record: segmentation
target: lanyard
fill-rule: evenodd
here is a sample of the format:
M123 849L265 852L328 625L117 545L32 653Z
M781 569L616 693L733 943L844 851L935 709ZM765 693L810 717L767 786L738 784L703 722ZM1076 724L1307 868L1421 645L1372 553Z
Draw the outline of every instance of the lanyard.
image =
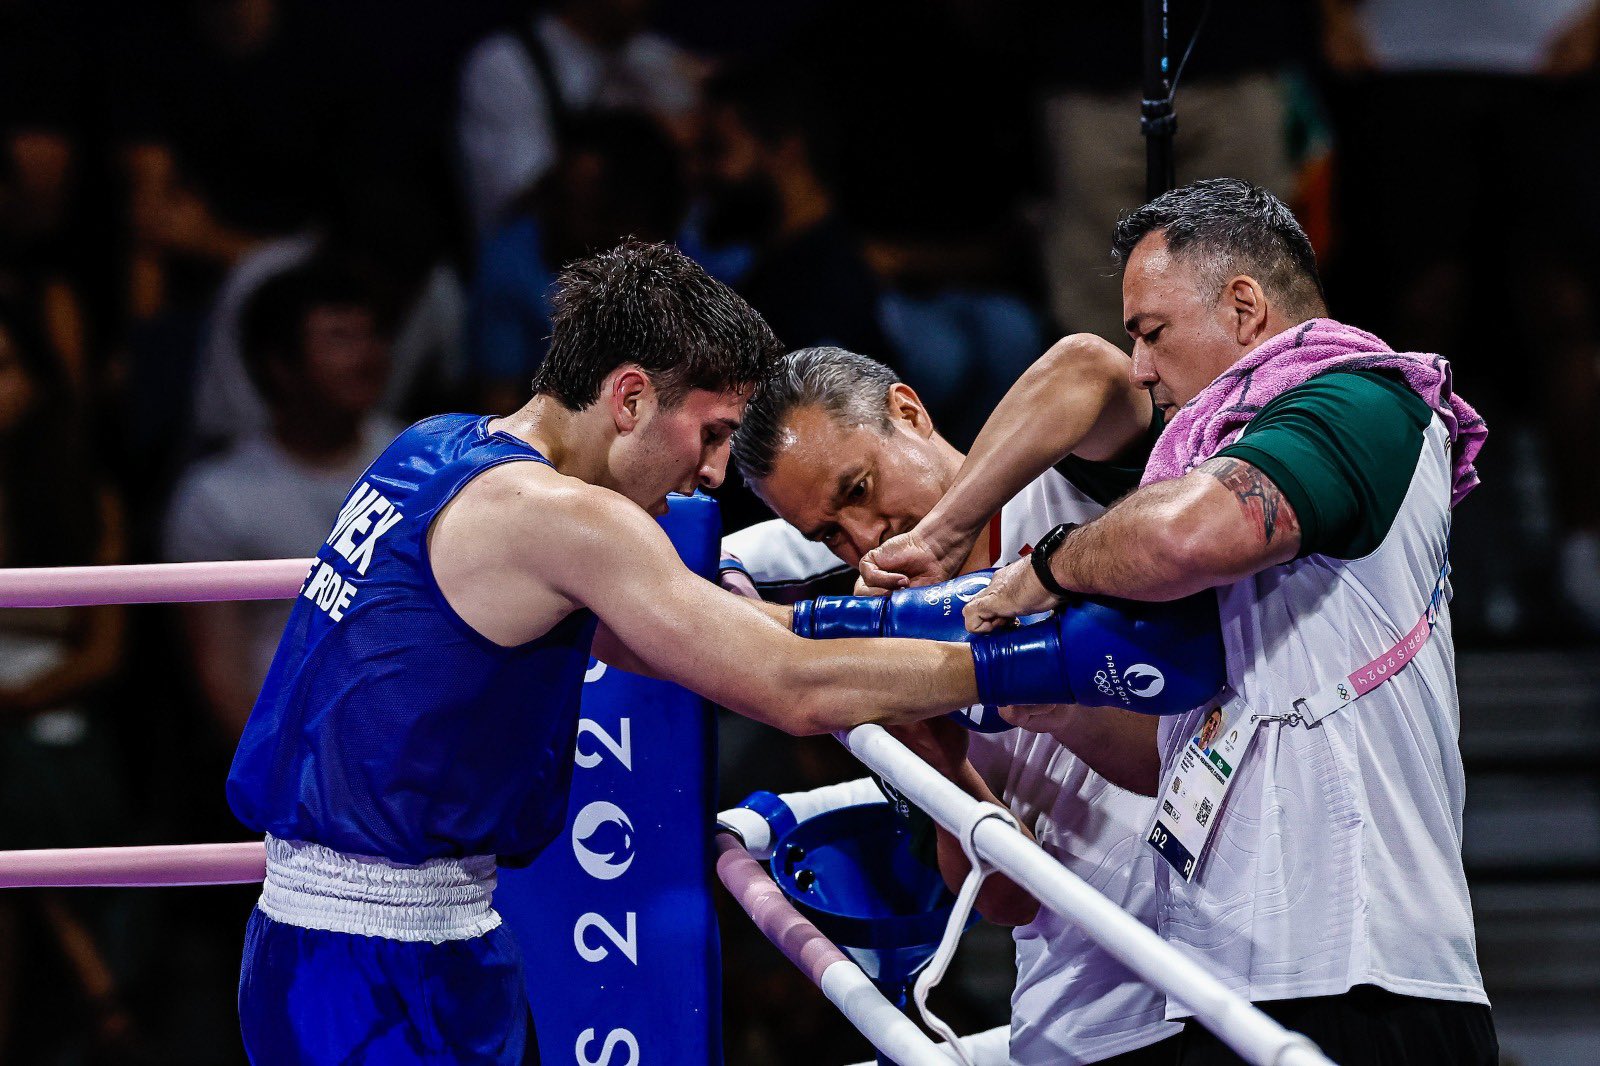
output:
M1257 721L1280 720L1295 725L1313 726L1378 687L1404 669L1427 643L1433 634L1452 568L1447 561L1441 566L1426 608L1416 624L1393 645L1340 680L1293 701L1294 713L1280 716L1257 716Z

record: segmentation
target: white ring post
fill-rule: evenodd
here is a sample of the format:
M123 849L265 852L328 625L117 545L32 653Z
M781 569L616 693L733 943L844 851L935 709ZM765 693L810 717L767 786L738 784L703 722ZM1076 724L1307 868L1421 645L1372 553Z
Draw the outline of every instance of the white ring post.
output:
M995 819L984 819L973 828L972 839L977 852L1050 909L1076 922L1101 945L1144 980L1193 1012L1198 1020L1254 1066L1334 1066L1307 1038L1286 1029L1222 984L1220 980L1065 868L1026 836ZM876 725L864 725L837 736L860 761L886 778L908 799L945 828L959 833L979 804Z

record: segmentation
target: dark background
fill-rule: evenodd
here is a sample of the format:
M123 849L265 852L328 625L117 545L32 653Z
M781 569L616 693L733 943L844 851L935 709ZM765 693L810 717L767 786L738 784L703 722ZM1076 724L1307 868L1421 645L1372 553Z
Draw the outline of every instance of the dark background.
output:
M0 391L0 566L296 554L239 532L278 523L251 473L260 453L287 484L347 484L371 432L441 410L508 410L521 402L541 349L544 288L561 262L629 234L679 240L764 312L788 345L840 342L888 360L928 399L941 428L963 445L1026 362L1064 331L1105 331L1118 344L1108 227L1142 199L1138 4L954 0L801 0L777 6L734 0L585 0L535 6L510 0L0 0ZM1469 788L1465 833L1485 976L1510 1062L1590 1062L1600 977L1600 513L1595 500L1600 377L1595 177L1600 9L1585 0L1529 2L1503 25L1490 2L1212 0L1178 92L1178 181L1228 173L1263 181L1294 205L1319 251L1335 316L1454 362L1456 388L1489 418L1483 488L1458 512L1454 607ZM220 789L251 681L247 617L136 609L1 617L0 703L0 848L241 839ZM232 1001L249 888L13 894L0 898L0 1063L224 1063L240 1059ZM866 1047L737 917L725 923L731 1063L847 1061ZM262 280L312 261L338 272L365 312L322 372L304 353L282 353L267 406L236 366L232 385L207 385ZM549 110L516 114L517 70L483 63L486 38L536 18L566 23L549 60L560 84L572 35L604 88ZM777 742L733 721L724 728L724 800L854 775L833 741ZM1006 934L973 933L947 1014L966 1030L1004 1022L1010 977ZM547 166L464 149L474 121L542 128ZM1174 0L1174 51L1190 42L1204 5ZM760 518L760 506L733 486L724 494L730 526Z

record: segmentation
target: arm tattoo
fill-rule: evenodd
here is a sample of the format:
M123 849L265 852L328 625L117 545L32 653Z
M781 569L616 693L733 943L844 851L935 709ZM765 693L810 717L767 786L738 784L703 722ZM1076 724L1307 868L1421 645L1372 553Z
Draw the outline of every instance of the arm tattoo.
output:
M1224 457L1206 461L1199 468L1213 477L1234 494L1240 505L1262 530L1266 543L1271 544L1275 534L1281 530L1286 533L1296 531L1298 523L1278 487L1256 467L1244 461Z

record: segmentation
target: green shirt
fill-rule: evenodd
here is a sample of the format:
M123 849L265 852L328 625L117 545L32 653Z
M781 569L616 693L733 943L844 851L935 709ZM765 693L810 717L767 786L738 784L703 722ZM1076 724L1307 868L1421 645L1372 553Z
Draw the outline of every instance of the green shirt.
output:
M1301 557L1318 554L1344 559L1362 558L1377 548L1389 531L1410 485L1432 415L1430 407L1395 374L1383 371L1333 371L1286 391L1264 406L1234 443L1216 453L1251 463L1273 481L1293 508L1301 529Z

